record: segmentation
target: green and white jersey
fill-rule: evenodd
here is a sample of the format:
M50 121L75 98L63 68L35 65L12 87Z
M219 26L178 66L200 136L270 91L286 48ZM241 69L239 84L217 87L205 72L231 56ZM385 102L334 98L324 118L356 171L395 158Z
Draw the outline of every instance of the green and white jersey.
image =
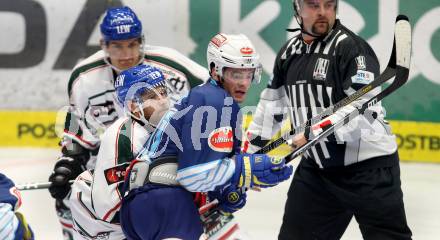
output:
M117 100L113 84L116 74L109 64L104 61L105 53L101 50L79 63L74 69L71 75L68 86L68 91L70 108L67 114L64 129L64 137L70 138L79 143L87 149L94 150L98 148L100 144L99 136L104 132L107 127L117 119L125 115L123 110ZM206 81L209 77L208 70L175 50L166 47L150 46L146 46L145 51L144 64L149 64L162 70L169 86L169 96L171 104L187 94L191 88Z
M114 122L101 136L101 143L94 170L89 170L82 173L75 181L72 185L72 192L69 200L74 226L77 232L87 239L95 239L99 234L108 236L106 239L125 239L120 225L119 218L119 212L122 196L122 187L126 169L142 148L144 144L148 139L153 129L129 117L123 117Z

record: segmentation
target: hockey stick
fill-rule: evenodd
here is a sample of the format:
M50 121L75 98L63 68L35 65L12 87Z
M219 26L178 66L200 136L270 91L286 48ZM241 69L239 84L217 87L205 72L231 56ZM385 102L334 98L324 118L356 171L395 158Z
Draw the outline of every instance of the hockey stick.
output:
M367 108L375 104L405 84L408 79L411 53L411 27L407 17L400 14L396 19L395 36L393 51L396 58L396 76L391 85L370 99L359 106L353 104L354 110L347 114L342 118L333 123L331 120L331 116L325 119L318 124L307 128L319 129L323 129L319 134L302 146L296 149L285 157L287 163L300 155L315 145L319 141L333 133L338 128L348 123L352 119L357 116L364 113Z
M299 126L284 134L279 138L275 140L267 145L263 147L255 153L267 153L277 148L284 143L294 135L300 132L304 132L306 128L308 128L312 125L316 123L326 117L334 113L340 109L352 103L361 97L395 76L396 74L397 63L402 60L396 58L396 39L394 39L392 52L389 61L385 70L375 79L370 83L366 85L357 91L353 94L343 99L332 106L329 107L322 112L313 117L305 122ZM408 19L405 15L399 15L396 19L396 26L398 21Z
M32 183L28 183L18 184L17 183L16 188L21 191L28 190L33 190L46 189L50 187L52 183L53 182L36 182ZM71 184L75 181L70 179L69 184Z

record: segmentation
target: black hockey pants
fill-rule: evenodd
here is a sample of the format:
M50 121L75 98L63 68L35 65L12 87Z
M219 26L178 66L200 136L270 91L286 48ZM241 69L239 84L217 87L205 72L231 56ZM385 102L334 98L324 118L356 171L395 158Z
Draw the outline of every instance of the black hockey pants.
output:
M398 164L389 167L375 168L357 171L323 171L304 162L309 160L303 159L296 170L288 195L282 224L278 240L294 240L323 239L327 240L340 239L345 231L353 216L359 224L359 227L364 239L370 240L405 239L411 239L412 234L407 224L404 207L400 178L400 169ZM398 158L397 154L393 154L394 156Z

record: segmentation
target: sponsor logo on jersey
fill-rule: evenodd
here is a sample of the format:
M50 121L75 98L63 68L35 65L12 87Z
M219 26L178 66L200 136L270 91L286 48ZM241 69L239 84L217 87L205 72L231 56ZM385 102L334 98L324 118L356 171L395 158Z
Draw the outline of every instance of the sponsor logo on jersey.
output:
M220 34L217 34L216 36L211 39L211 43L212 43L218 47L221 47L227 40L228 39L224 36Z
M326 79L327 69L328 71L329 60L327 59L322 58L318 58L316 62L313 74L313 78L316 80L324 80Z
M358 70L356 74L357 75L352 76L352 83L363 84L368 84L374 80L374 73L367 71L362 70Z
M231 152L233 148L233 134L232 127L228 126L229 127L222 127L214 130L209 134L208 141L209 147L215 151L220 152Z
M249 55L253 53L253 49L249 47L244 47L240 49L240 51L242 54Z
M104 170L104 174L108 185L124 181L124 178L126 174L126 169L129 165L129 163L125 163L121 165L120 165Z
M358 70L366 70L366 65L365 56L359 56L355 58L355 59L357 66Z
M101 135L107 128L111 124L118 119L118 113L115 105L113 101L116 100L109 100L109 98L113 98L114 92L108 92L103 95L95 97L90 97L88 106L85 110L85 123L87 127L93 135Z
M187 78L184 74L178 71L178 70L165 65L160 64L153 61L147 61L147 65L148 64L155 67L160 69L164 76L166 80L168 90L169 97L173 99L174 102L186 95L188 92L189 86L187 86L188 79Z

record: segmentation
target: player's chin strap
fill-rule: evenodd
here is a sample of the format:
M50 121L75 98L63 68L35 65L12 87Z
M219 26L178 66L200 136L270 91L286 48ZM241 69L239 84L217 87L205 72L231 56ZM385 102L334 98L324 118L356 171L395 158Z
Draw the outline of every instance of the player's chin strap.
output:
M140 121L146 125L150 125L155 128L156 128L156 125L153 124L149 122L146 118L143 110L141 110L145 108L144 107L142 101L136 101L137 105L138 103L138 108L140 109L139 114L140 112L140 117L136 117L133 113L130 112L130 115L134 118Z

